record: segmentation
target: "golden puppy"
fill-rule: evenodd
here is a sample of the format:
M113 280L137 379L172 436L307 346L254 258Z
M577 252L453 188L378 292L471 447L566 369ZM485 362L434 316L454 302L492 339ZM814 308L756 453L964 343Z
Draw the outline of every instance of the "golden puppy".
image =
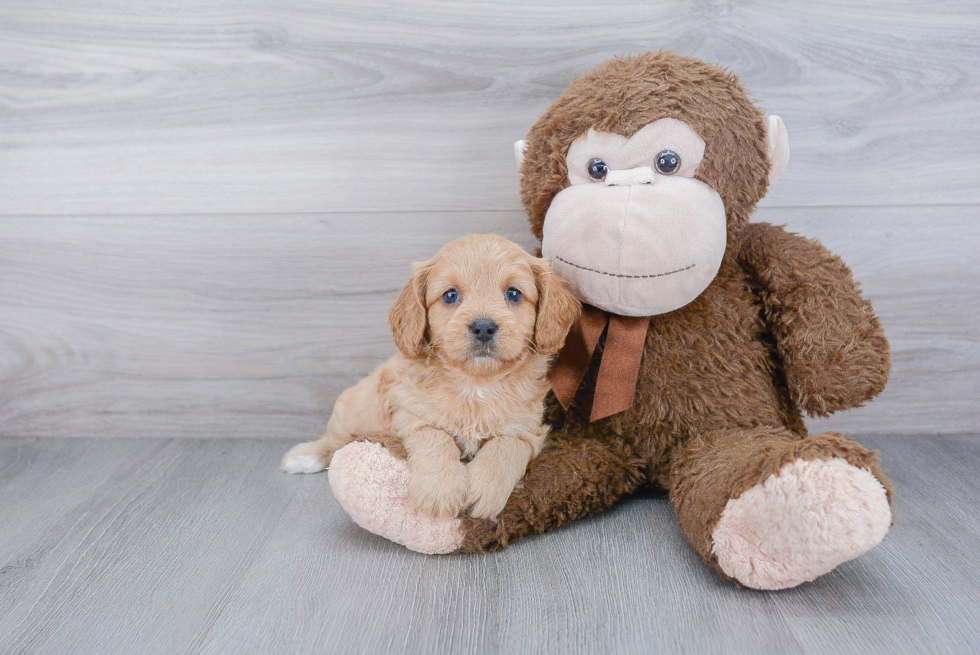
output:
M430 260L416 265L412 276L389 311L389 324L399 352L338 398L323 438L296 446L285 455L281 467L289 473L313 473L327 468L334 452L361 435L384 434L400 437L406 449L410 474L409 498L422 513L443 518L455 516L466 506L474 517L491 518L500 513L531 459L542 449L549 429L542 424L543 400L549 388L546 376L551 356L560 350L568 331L580 312L580 305L545 260L533 257L511 241L492 235L470 235L447 244Z

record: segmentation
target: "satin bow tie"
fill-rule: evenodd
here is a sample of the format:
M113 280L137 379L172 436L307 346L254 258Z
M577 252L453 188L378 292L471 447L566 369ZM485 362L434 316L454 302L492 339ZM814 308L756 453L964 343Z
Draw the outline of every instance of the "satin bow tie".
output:
M572 327L549 375L551 387L562 406L567 409L573 398L587 370L593 353L603 332L608 324L608 330L599 368L590 420L594 421L629 409L632 405L650 317L629 317L612 314L588 305L583 305L582 317Z

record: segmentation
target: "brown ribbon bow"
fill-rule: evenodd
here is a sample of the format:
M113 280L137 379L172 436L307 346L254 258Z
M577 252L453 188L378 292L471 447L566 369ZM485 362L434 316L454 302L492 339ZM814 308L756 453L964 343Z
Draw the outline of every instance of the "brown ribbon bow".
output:
M612 314L588 305L583 305L582 317L572 327L549 375L552 389L562 406L567 409L584 377L593 353L605 328L609 326L598 375L590 419L594 421L629 409L632 405L650 317L629 317Z

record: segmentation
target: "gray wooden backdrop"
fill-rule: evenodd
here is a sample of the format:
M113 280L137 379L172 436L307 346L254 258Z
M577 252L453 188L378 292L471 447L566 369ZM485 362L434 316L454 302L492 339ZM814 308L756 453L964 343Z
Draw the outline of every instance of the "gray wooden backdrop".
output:
M864 434L976 432L980 421L980 10L980 3L633 1L492 2L267 0L184 3L147 0L0 0L0 436L155 436L312 438L321 428L338 393L393 351L384 315L412 260L424 259L453 236L493 231L534 247L520 208L511 146L575 75L611 55L667 47L725 65L737 72L761 106L784 117L791 136L792 161L757 216L819 238L849 261L882 317L894 349L894 373L887 391L870 406L813 425Z

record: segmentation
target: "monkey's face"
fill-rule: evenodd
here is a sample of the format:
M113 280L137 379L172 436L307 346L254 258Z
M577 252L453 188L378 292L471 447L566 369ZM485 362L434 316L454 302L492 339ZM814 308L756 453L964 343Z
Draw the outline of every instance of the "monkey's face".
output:
M715 278L725 253L727 235L726 210L720 195L706 183L693 178L704 155L705 142L686 122L665 117L643 127L631 137L591 130L571 143L566 159L570 186L556 194L545 216L542 238L542 255L550 260L555 271L568 281L573 293L584 302L613 313L629 316L649 316L668 312L692 302Z

